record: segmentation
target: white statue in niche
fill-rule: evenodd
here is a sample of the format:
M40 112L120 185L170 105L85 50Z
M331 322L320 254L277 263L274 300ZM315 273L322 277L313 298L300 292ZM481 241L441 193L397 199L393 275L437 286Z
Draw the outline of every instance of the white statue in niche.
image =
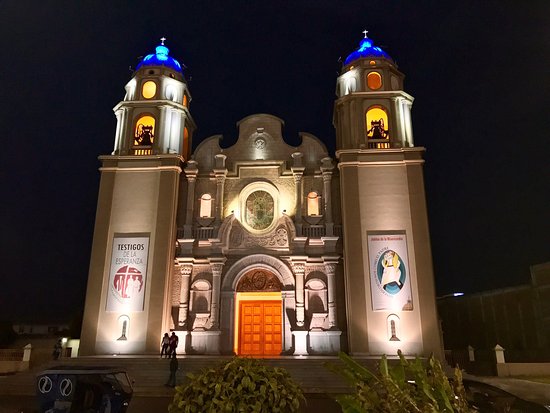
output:
M398 316L394 314L392 314L387 318L388 326L388 337L389 341L402 341L399 337L399 324L400 320Z
M128 340L127 335L128 333L129 317L124 315L120 317L118 321L121 328L121 334L117 341L124 341Z

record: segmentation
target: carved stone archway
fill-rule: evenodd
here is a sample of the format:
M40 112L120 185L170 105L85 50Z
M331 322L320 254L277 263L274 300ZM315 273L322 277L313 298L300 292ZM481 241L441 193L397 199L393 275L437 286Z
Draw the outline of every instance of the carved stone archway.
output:
M263 269L274 274L278 278L282 285L282 290L293 290L295 283L294 277L289 267L282 261L269 255L263 254L252 254L241 259L234 263L228 270L223 279L221 289L223 291L230 292L235 292L237 288L237 285L241 277L251 270Z
M291 325L295 324L295 280L290 268L282 261L274 257L263 254L254 254L242 258L236 262L229 268L222 281L221 290L221 320L222 338L221 349L222 353L233 353L235 345L236 327L237 297L238 292L281 292L280 298L282 306L283 327L282 336L282 352L290 352L292 345Z

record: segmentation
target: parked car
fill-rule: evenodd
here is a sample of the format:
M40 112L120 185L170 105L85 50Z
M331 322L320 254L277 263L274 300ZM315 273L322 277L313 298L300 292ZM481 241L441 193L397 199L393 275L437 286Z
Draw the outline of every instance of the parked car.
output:
M550 405L546 405L532 402L523 399L499 388L489 384L469 379L462 379L466 392L467 399L471 406L475 408L480 412L513 413L548 413L550 410Z
M37 388L36 393L41 413L126 413L133 393L132 385L125 370L106 367L91 367L61 366L42 371L37 376Z

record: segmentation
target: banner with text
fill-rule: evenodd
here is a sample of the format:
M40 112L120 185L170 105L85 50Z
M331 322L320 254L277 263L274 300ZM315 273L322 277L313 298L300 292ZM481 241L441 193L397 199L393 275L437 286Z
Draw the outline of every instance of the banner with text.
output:
M113 241L111 265L110 269L109 288L106 309L108 311L143 311L144 307L144 302L145 288L147 276L147 263L149 243L149 237L115 237Z
M413 308L410 277L409 273L406 234L368 234L368 246L371 284L371 294L373 310L407 311L411 311Z

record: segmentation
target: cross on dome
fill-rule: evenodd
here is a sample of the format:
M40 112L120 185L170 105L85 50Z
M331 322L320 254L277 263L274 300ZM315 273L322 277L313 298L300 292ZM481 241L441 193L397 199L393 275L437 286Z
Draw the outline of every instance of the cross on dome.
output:
M169 55L169 50L167 46L165 46L166 37L160 38L161 43L155 47L155 53L149 54L137 65L136 70L143 66L166 66L178 72L182 73L183 69L179 62L170 56Z
M362 38L357 49L349 55L347 57L344 62L344 65L346 65L357 59L362 58L374 58L378 57L387 59L391 61L391 57L386 53L379 47L375 46L372 40L367 37L368 31L364 30L362 33L364 34L364 38Z

